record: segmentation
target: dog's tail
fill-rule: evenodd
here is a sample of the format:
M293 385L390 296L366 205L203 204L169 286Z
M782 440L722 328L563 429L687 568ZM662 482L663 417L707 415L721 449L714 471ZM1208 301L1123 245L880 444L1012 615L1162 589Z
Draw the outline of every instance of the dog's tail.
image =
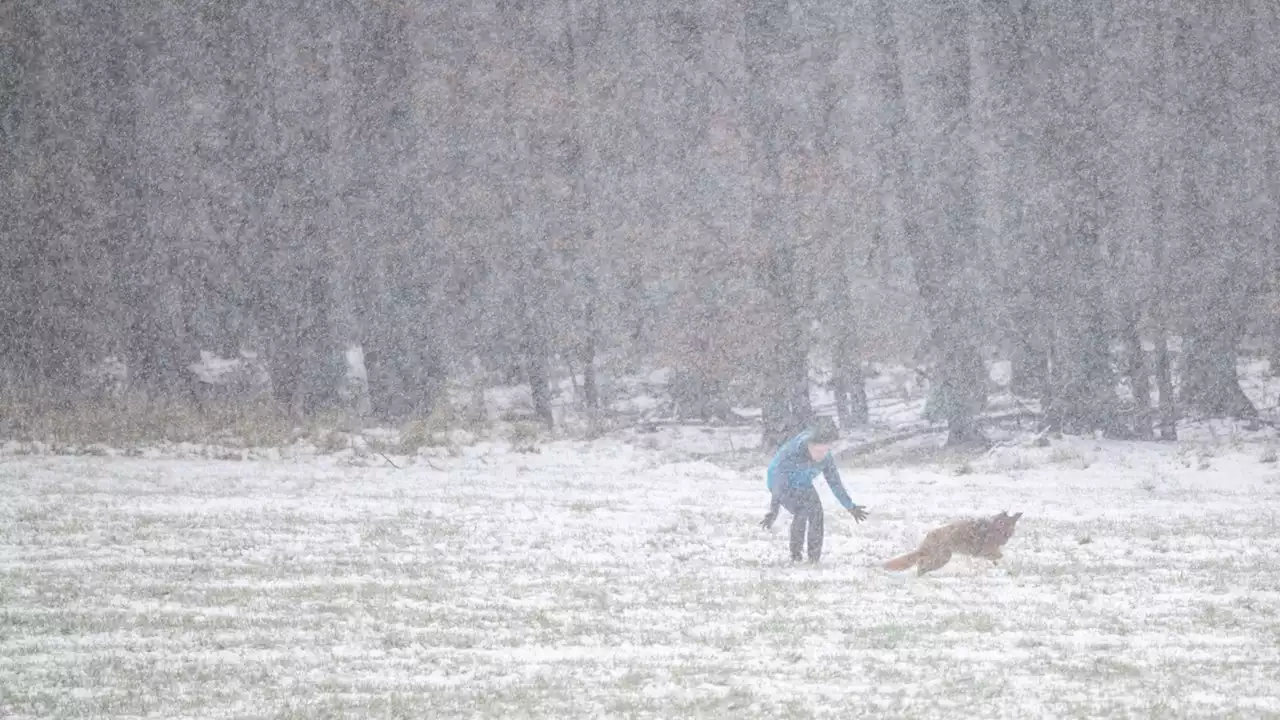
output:
M884 568L891 571L901 571L906 570L915 565L919 560L922 554L920 550L915 550L892 559L883 564Z

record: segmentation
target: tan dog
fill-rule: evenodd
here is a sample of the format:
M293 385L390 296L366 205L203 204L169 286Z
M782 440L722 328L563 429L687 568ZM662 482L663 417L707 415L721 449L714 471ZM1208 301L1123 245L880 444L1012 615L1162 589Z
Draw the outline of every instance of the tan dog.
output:
M967 555L989 559L995 564L1002 556L1000 549L1012 536L1017 521L1022 515L1021 511L1011 516L1004 510L997 516L959 520L929 531L918 549L890 560L884 564L884 568L893 571L902 571L916 565L918 576L945 566L955 552Z

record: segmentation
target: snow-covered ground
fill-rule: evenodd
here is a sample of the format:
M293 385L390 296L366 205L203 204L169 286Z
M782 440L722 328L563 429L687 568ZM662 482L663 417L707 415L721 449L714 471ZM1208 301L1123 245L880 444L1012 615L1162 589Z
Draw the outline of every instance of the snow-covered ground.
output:
M844 468L847 487L873 514L862 526L839 512L824 484L818 483L828 509L827 551L822 565L793 567L786 561L786 514L770 533L756 526L767 505L760 465L737 472L678 451L682 441L665 430L649 442L556 442L531 455L482 444L396 469L377 456L266 456L246 461L187 458L0 455L0 717L539 718L1062 717L1277 717L1280 711L1280 470L1263 439L1218 428L1215 433L1188 431L1179 445L1129 444L1077 439L925 465L894 462ZM913 546L928 528L955 517L1005 510L1026 513L999 566L962 557L925 579L882 571L876 564Z

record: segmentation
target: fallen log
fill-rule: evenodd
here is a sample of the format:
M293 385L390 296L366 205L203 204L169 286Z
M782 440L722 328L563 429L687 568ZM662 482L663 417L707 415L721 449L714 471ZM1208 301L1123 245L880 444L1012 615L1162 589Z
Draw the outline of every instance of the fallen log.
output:
M940 424L904 431L884 437L854 445L843 447L833 452L837 459L845 459L867 454L913 438L932 434L947 433L948 427L944 424ZM981 426L991 425L1011 420L1036 419L1041 417L1039 413L1027 410L1020 410L1012 412L976 418L975 424Z

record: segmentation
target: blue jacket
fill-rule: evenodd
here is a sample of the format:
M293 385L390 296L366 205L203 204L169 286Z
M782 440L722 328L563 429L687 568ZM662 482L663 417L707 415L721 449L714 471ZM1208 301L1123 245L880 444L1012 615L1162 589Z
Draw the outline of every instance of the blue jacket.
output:
M767 477L767 485L773 498L773 505L776 507L784 493L791 488L811 487L816 476L821 472L826 479L831 490L837 499L849 511L855 506L843 485L832 454L828 452L821 460L814 462L809 458L808 443L810 433L806 430L782 445L773 458L768 468Z

